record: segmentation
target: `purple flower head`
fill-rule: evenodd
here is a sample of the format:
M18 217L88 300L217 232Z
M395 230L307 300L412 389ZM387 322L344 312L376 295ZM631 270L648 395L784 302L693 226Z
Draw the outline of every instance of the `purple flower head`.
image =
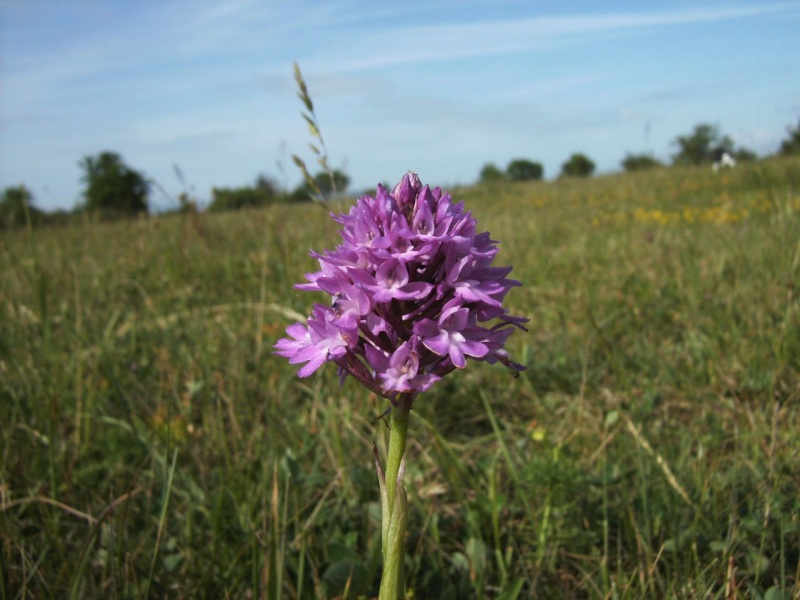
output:
M332 297L330 307L318 303L306 323L295 323L287 328L288 337L277 342L274 351L294 364L304 364L298 374L306 378L328 360L337 364L344 379L348 374L374 392L391 400L399 393L414 394L426 390L451 371L465 367L467 358L493 363L498 362L518 372L526 368L510 360L504 346L514 327L524 330L526 318L509 315L502 302L511 288L521 284L507 277L512 267L491 267L498 250L488 232L476 233L476 221L461 203L454 204L448 192L423 186L416 174L409 173L389 192L379 184L375 197L364 195L347 214L333 216L342 226L343 243L334 250L312 255L319 260L321 270L306 275L307 283L296 285L299 290L324 292Z

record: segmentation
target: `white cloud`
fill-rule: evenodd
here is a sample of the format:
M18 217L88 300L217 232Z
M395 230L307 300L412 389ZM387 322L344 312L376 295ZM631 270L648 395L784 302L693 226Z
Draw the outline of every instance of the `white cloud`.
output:
M797 4L754 4L720 8L694 8L660 12L623 13L527 18L477 22L410 25L396 22L384 29L366 32L342 42L337 53L324 52L324 56L313 61L314 67L320 71L368 70L416 63L468 58L554 48L561 45L592 41L601 35L643 33L658 27L703 23L753 17L759 15L792 11L797 14Z

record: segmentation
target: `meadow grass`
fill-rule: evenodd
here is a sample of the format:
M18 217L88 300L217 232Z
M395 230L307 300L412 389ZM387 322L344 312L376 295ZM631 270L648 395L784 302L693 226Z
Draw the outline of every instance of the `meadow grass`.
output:
M510 312L531 317L530 332L512 335L509 351L529 368L516 379L506 370L475 362L418 398L411 416L406 478L410 505L406 574L414 598L800 598L800 160L774 158L715 175L708 170L674 168L581 180L477 186L453 191L500 243L499 265L514 264L513 276L524 283L507 296ZM307 253L337 244L336 224L314 204L215 215L179 216L4 233L0 263L0 598L319 598L375 596L380 575L380 510L372 444L385 444L384 402L350 381L341 389L332 365L303 380L270 347L318 298L292 289L316 263Z

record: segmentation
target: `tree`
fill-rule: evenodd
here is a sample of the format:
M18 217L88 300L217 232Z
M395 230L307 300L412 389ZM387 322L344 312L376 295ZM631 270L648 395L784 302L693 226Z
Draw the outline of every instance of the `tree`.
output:
M218 188L214 187L212 190L212 200L208 208L209 212L220 212L232 210L239 210L247 208L257 208L265 206L273 200L272 196L259 189L252 187L228 188Z
M254 185L237 188L212 188L212 201L208 208L209 212L218 212L232 210L239 210L247 208L259 208L283 199L276 183L270 178L262 174L256 178Z
M479 179L479 183L497 183L506 179L506 174L493 163L487 163L482 168L480 172Z
M334 170L330 172L325 171L320 172L313 176L313 180L323 198L329 198L336 194L343 194L347 189L350 183L350 178L346 174L339 170ZM291 195L293 197L299 197L304 195L308 197L316 197L316 192L312 188L308 181L304 181Z
M698 124L690 135L677 137L673 143L679 147L679 152L672 157L674 165L700 165L712 163L720 160L723 154L727 154L739 161L755 160L757 156L754 152L743 147L735 148L733 140L728 135L721 135L718 127L710 124Z
M623 169L627 172L631 172L664 166L663 164L654 157L647 154L632 154L628 153L621 162Z
M798 125L794 128L790 126L786 129L789 137L786 140L782 141L779 152L784 155L788 155L800 153L800 120L798 120Z
M82 180L86 186L84 192L85 208L90 211L95 211L107 216L133 215L148 212L148 203L149 183L142 174L126 166L121 157L116 153L105 151L95 157L87 156L78 163L84 172Z
M524 159L513 159L508 165L506 171L508 178L512 181L526 181L542 179L544 170L542 164Z
M3 191L0 203L0 228L12 228L26 225L29 218L31 223L35 225L40 223L45 216L43 212L32 206L32 195L28 189L23 185L8 187Z
M264 192L265 193L275 197L279 196L280 192L278 183L272 178L260 173L257 177L255 183L255 188Z
M725 152L734 156L734 144L730 137L721 135L717 126L705 123L696 125L691 134L677 137L673 144L678 146L679 152L672 157L674 165L700 165L715 162Z
M589 177L593 174L595 167L594 162L585 155L581 153L573 153L566 162L562 164L562 169L561 176L582 177Z
M341 194L345 193L350 183L350 178L346 174L339 170L334 169L332 172L321 172L315 175L314 179L323 195L328 197L336 193Z

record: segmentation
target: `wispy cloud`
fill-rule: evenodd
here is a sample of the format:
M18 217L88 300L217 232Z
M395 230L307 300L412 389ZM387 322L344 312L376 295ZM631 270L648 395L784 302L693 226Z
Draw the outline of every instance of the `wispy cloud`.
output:
M341 45L335 57L318 56L313 65L320 70L369 70L408 64L471 58L543 49L551 50L563 45L592 42L597 36L620 35L643 35L656 28L750 18L759 15L784 13L799 14L800 8L796 3L781 3L709 8L685 8L668 11L621 12L606 14L538 17L458 23L430 24L421 25L395 22L376 32L366 32Z

